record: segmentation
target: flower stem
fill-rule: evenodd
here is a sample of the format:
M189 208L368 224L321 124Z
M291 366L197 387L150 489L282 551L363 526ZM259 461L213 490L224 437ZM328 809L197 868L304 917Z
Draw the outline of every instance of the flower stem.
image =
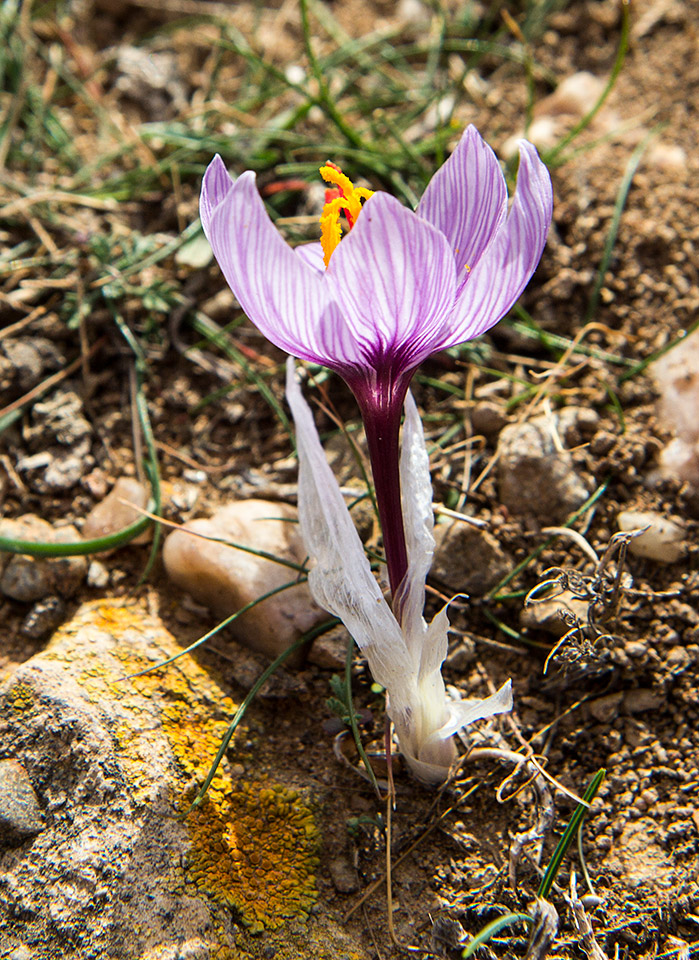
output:
M398 398L394 395L387 407L359 401L365 428L367 443L372 469L376 499L391 590L394 600L398 595L398 589L407 571L408 562L403 520L399 466L399 435L402 404L408 384Z

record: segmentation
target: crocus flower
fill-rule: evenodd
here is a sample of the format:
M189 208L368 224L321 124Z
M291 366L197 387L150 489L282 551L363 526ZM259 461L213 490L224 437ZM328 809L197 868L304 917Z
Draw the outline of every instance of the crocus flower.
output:
M381 593L337 483L326 460L310 409L302 396L291 358L287 368L287 398L295 421L299 464L298 502L301 534L311 559L308 584L317 603L341 619L365 655L374 678L387 689L387 710L394 724L402 753L415 775L427 783L443 783L457 754L453 736L459 729L479 719L512 709L511 685L509 681L484 701L448 701L440 669L447 653L448 618L444 607L427 626L423 618L424 586L434 552L432 496L428 457L419 416L412 395L407 392L400 467L408 560L400 624Z
M208 167L203 182L200 205L202 223L222 272L246 314L273 343L293 356L332 368L344 378L357 398L364 422L394 603L407 572L408 560L401 512L398 443L402 406L412 374L420 363L432 353L476 337L501 320L520 295L540 260L552 214L552 190L548 173L530 142L521 141L517 189L508 215L506 183L496 157L473 126L468 127L451 156L430 181L414 213L385 192L357 191L346 177L333 177L331 164L322 170L339 188L324 209L324 247L315 242L292 249L285 243L267 214L250 170L233 182L218 155ZM343 238L331 218L343 210L351 228Z

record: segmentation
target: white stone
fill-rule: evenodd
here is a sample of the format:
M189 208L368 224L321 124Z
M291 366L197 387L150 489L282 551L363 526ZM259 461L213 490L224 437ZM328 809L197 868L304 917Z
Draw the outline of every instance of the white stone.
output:
M699 486L699 419L696 412L699 407L699 330L696 330L653 363L649 369L660 395L658 406L658 416L662 423L674 431L676 436L661 453L661 469L664 474Z
M681 559L685 554L686 549L684 529L678 523L657 513L650 511L627 510L618 514L617 521L620 530L626 532L641 528L648 527L644 532L629 541L629 550L632 554L665 563L673 563Z
M83 525L82 533L83 539L93 539L102 538L117 533L138 520L142 515L137 508L145 509L148 499L147 487L134 478L120 477L115 483L108 495L90 511Z
M305 552L298 530L296 509L286 504L259 500L236 501L223 508L210 518L193 520L167 537L162 554L166 570L171 580L223 619L273 589L295 580L300 574L292 568L222 543L204 539L211 537L263 551L296 564L303 564ZM301 583L264 600L230 625L235 637L251 648L273 657L285 650L304 633L329 616L313 602L306 584ZM204 536L191 536L189 530Z

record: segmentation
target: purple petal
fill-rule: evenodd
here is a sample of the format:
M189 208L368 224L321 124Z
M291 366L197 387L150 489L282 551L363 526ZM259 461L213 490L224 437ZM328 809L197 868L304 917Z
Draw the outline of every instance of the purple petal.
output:
M516 191L511 211L502 228L470 274L469 279L459 294L450 328L450 334L437 349L443 349L476 337L497 323L511 308L520 296L535 270L543 252L552 215L552 187L548 170L539 158L534 146L526 141L520 141L520 162Z
M209 238L209 226L214 209L220 204L233 186L234 182L228 173L221 157L217 154L208 166L203 179L200 197L200 216L205 235Z
M450 157L433 176L420 201L416 212L444 234L455 257L458 283L463 280L467 264L472 270L500 228L507 212L507 192L505 180L496 156L472 124L466 130Z
M324 257L321 242L313 242L300 245L294 248L295 253L306 263L320 273L324 275L325 271Z
M416 365L432 351L432 341L443 339L445 324L453 308L456 283L454 259L443 235L435 228L400 204L396 199L384 193L375 193L365 204L356 224L333 253L325 276L334 298L340 304L348 329L367 365L378 367L393 359L402 371Z
M337 365L337 354L326 353L325 340L334 348L332 333L342 327L342 316L336 305L331 302L324 279L287 245L270 219L256 188L254 172L244 172L226 192L221 190L222 179L215 169L213 183L207 185L206 197L209 239L215 256L228 283L249 318L269 340L285 351L303 359L328 365Z

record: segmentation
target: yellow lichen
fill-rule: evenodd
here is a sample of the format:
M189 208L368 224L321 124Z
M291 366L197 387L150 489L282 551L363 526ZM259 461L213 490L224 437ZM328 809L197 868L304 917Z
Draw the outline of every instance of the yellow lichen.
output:
M135 601L98 601L85 605L67 628L59 632L44 656L71 665L71 671L86 694L95 702L117 701L121 717L113 728L121 765L135 800L148 802L153 789L153 738L160 728L176 762L177 774L172 802L183 813L190 807L192 782L202 784L237 706L214 678L187 655L167 667L138 677L126 678L172 656L179 650L173 637ZM288 918L304 919L317 896L314 875L318 834L311 809L297 792L272 781L242 783L233 779L224 757L203 804L192 811L183 823L192 843L183 872L173 868L173 884L191 894L207 896L216 903L235 910L252 931L279 928ZM81 631L80 662L73 661L74 642L62 643ZM106 648L102 634L119 640Z
M207 797L203 805L190 814L188 821L193 842L187 866L187 879L218 902L235 909L254 930L275 929L291 918L304 918L317 898L314 869L317 865L318 834L312 812L297 792L275 782L254 782L235 785L216 800Z

